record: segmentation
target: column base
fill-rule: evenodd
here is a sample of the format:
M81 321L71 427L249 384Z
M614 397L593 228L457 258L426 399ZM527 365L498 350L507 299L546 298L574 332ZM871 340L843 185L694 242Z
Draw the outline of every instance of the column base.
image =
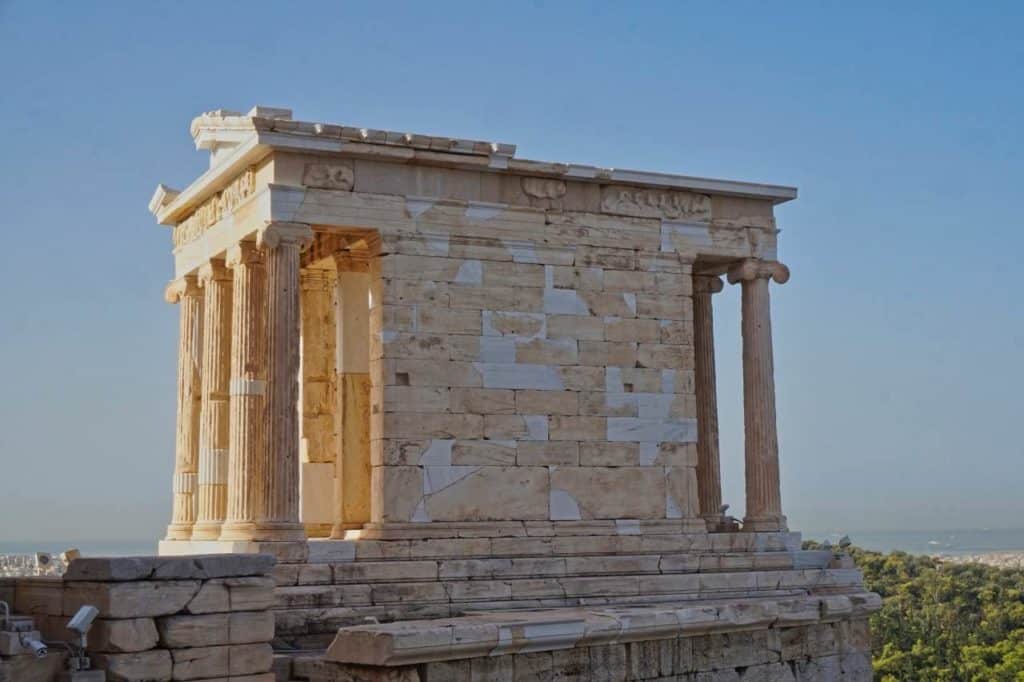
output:
M253 539L258 541L273 542L279 542L302 541L307 539L305 527L301 523L291 522L264 522L262 521L255 524Z
M221 536L223 522L219 521L201 521L196 523L192 530L191 539L205 541L218 540Z
M190 540L192 538L193 528L194 528L193 524L179 524L173 523L168 526L165 540L170 541Z
M777 515L764 515L752 517L750 516L744 517L742 527L744 531L751 532L771 532L776 531L783 532L788 530L787 521L784 515L779 514Z
M333 529L332 523L307 522L303 524L307 537L312 538L325 538L330 537Z
M363 529L365 524L363 523L337 523L332 526L329 538L332 539L346 539L348 531L359 530Z

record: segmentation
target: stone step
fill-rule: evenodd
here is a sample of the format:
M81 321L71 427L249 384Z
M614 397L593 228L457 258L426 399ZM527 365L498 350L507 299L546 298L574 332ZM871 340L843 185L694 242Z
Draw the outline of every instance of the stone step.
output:
M280 586L275 592L277 634L284 637L322 633L344 624L358 623L370 617L382 620L444 617L460 612L593 604L646 603L670 600L691 600L769 594L801 594L863 590L860 572L854 569L796 569L782 570L696 573L642 574L532 578L437 580L421 582L358 583L337 585Z
M625 532L616 534L556 535L542 536L381 540L309 540L306 563L328 564L370 561L462 559L467 558L558 557L613 554L714 553L736 553L791 552L800 550L801 542L799 533L692 533L638 534Z
M760 553L597 555L562 557L534 557L356 562L333 564L281 564L275 568L274 574L279 586L411 582L460 579L490 579L644 574L695 573L827 567L832 559L831 552L764 552Z

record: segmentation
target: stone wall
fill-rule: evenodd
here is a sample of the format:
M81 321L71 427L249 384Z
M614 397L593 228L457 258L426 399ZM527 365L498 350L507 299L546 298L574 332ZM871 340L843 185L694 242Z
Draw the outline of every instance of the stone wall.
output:
M868 681L872 679L869 629L867 619L860 619L783 628L772 627L723 633L619 643L429 662L416 665L388 667L335 663L319 658L296 658L289 667L280 669L281 680L317 682L384 682L537 682L545 680L617 682L629 680L648 680L662 682L729 682Z
M372 431L376 522L523 521L569 521L603 519L694 519L698 516L696 487L696 415L690 262L676 253L647 252L630 245L600 247L520 240L511 237L511 216L503 215L485 224L473 223L460 237L462 216L445 216L446 206L433 206L432 216L451 233L440 237L383 235L387 254L376 259L380 303L372 320L374 390Z
M230 680L241 682L272 682L274 617L270 609L274 599L273 558L265 555L216 555L212 556L84 558L73 560L63 578L21 578L8 581L6 591L12 594L15 613L32 616L46 640L71 641L74 634L66 629L66 623L83 605L93 605L101 611L88 635L88 652L94 668L106 670L108 680Z

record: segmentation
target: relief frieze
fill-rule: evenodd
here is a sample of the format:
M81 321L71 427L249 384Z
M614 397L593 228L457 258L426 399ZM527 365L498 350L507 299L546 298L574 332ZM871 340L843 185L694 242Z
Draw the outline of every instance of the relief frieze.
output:
M349 191L354 187L354 172L351 165L345 164L309 163L305 167L302 181L303 185L313 188Z
M676 220L681 219L700 221L711 221L711 198L707 195L684 191L645 189L633 187L612 185L601 187L601 208L603 212L639 217L664 218Z
M225 188L205 201L186 219L174 227L172 239L175 247L191 242L226 215L231 213L242 201L255 193L255 168L249 168L237 177Z

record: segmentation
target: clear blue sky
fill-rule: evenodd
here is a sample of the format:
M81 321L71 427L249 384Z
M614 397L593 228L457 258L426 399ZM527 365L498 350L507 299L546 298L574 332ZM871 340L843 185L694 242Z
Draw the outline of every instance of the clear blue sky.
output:
M170 511L177 312L161 299L171 268L169 232L155 224L145 206L158 181L182 188L204 169L207 154L194 152L186 129L192 116L213 108L247 109L255 103L290 107L303 119L517 142L520 156L798 185L801 198L780 208L781 258L792 267L793 280L773 293L784 507L796 529L913 529L1024 526L1021 424L1024 338L1021 292L1024 83L1024 17L1020 3L567 3L61 3L0 1L0 204L3 208L0 254L0 540L56 538L155 538L162 533ZM742 435L737 292L731 289L716 302L726 499L742 509Z

